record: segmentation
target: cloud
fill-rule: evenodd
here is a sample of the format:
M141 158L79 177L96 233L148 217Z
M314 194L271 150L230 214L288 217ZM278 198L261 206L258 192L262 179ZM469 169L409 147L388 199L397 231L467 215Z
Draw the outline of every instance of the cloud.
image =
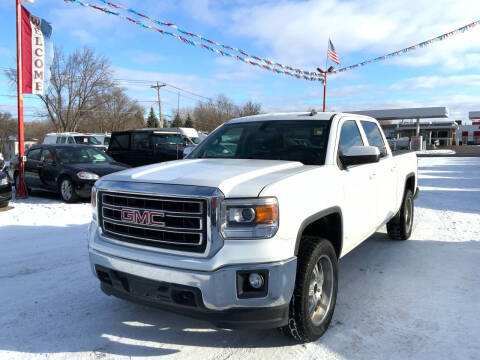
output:
M139 65L150 65L155 64L166 61L167 58L165 56L154 53L145 52L140 50L136 50L128 53L130 57L132 62Z
M330 0L319 1L313 0L300 2L288 0L279 2L262 2L261 4L240 6L232 11L230 32L251 38L270 55L280 62L313 67L320 65L324 62L327 40L331 36L342 63L363 61L365 56L371 57L378 56L406 47L457 28L469 22L471 15L480 13L480 2L473 0L459 0L455 2L448 0L440 0L433 2L429 0L381 1L352 1ZM480 46L478 31L475 27L470 38L465 38L463 34L441 43L455 42L462 45L460 49L455 49L455 45L444 49L444 55L438 61L445 61L450 58L458 58L469 49Z
M83 29L76 29L71 32L71 33L74 37L78 38L81 44L90 44L97 43L98 41L96 37L89 32Z
M480 75L473 74L469 75L457 75L444 77L438 76L424 76L409 78L393 84L389 88L393 90L414 89L428 89L446 87L456 86L469 87L476 87L480 86Z

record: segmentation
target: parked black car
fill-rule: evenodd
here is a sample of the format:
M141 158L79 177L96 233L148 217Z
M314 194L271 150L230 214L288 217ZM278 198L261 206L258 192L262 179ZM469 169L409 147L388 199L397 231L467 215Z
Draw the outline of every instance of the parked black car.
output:
M150 164L179 159L183 159L183 151L185 147L191 144L182 134L182 133L174 129L144 129L138 130L115 132L112 133L107 153L117 161L128 164L135 167Z
M104 152L94 147L82 145L67 145L45 144L30 147L26 155L27 159L25 163L25 183L27 191L38 190L54 192L59 193L62 199L66 202L73 202L81 198L86 198L90 197L91 189L97 179L102 176L128 168L128 165L116 162ZM18 168L14 173L15 184L18 184Z
M1 157L0 160L0 207L6 207L11 199L12 194L11 193L11 186L10 179L7 172L4 168L4 164L3 157Z

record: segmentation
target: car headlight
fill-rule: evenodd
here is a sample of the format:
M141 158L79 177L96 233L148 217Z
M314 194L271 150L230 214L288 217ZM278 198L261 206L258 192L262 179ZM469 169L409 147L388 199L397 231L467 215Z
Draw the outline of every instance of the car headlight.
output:
M224 239L265 239L273 237L276 233L278 229L279 217L278 203L276 198L270 197L268 198L257 198L247 199L223 200L221 207L220 224L220 232Z
M99 179L99 175L89 172L81 171L77 173L77 177L80 179L85 180L97 180Z
M8 179L6 176L4 179L3 177L0 181L0 185L7 185L9 184Z
M97 222L97 189L94 185L91 190L91 201L92 215L93 221Z

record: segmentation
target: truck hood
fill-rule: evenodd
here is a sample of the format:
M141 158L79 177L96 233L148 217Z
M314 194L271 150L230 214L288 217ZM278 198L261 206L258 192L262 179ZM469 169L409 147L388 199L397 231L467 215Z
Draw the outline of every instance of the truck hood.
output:
M145 166L127 170L105 176L103 180L171 184L202 186L214 187L220 189L226 197L257 197L264 187L291 175L308 170L313 166L306 166L299 162L268 160L232 159L193 159L189 160L180 160Z

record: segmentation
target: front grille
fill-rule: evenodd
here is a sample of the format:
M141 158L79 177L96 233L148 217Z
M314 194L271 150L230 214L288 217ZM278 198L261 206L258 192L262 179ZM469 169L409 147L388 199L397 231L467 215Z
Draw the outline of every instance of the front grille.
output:
M200 253L205 251L207 242L207 203L205 199L172 197L117 193L113 193L102 191L98 195L99 217L103 232L114 239L129 244L142 245L157 248Z

